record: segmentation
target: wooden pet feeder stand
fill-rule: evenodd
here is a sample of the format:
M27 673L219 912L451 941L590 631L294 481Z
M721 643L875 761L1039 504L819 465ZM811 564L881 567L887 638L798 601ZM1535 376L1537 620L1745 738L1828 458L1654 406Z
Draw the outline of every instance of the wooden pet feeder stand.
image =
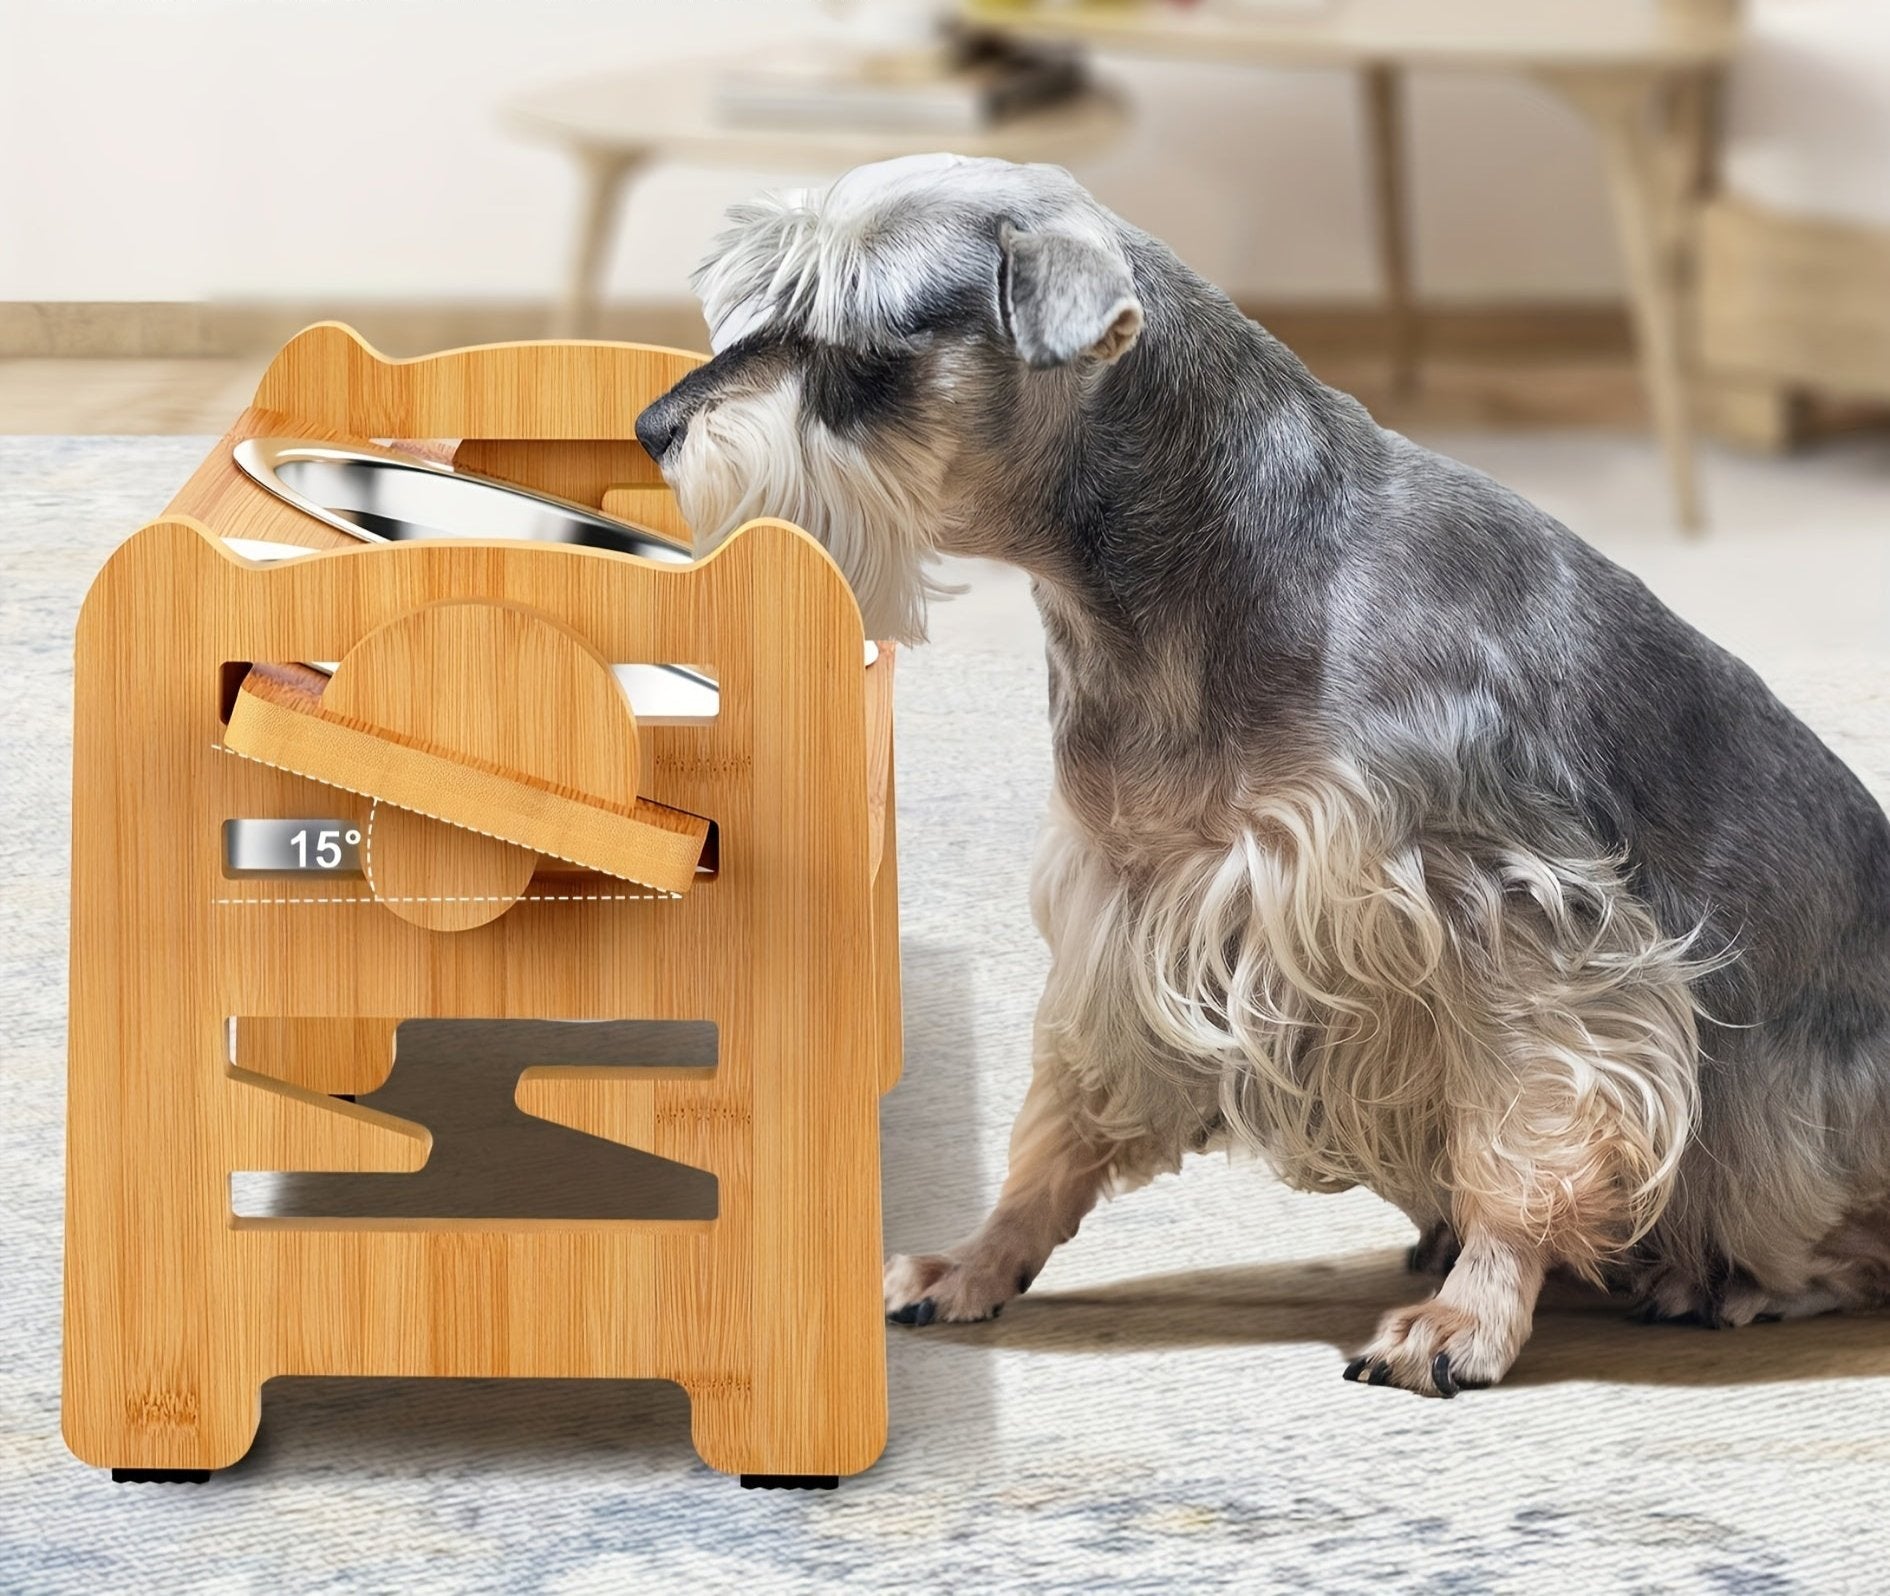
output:
M888 650L863 671L860 613L838 569L803 531L758 521L694 564L523 541L357 542L265 493L231 464L234 445L258 437L456 440L452 464L679 536L687 529L632 430L637 413L703 357L624 344L525 343L391 362L332 324L307 330L278 354L248 409L165 512L112 555L83 605L76 658L64 1433L77 1456L129 1478L195 1477L241 1459L259 1426L261 1385L275 1375L663 1378L690 1393L694 1443L707 1464L755 1483L827 1483L870 1466L886 1439L877 1102L898 1075L900 1020ZM702 1220L237 1217L230 1177L246 1171L408 1172L427 1162L427 1128L352 1100L388 1079L401 1021L440 1018L713 1021L719 1046L713 1067L527 1067L515 1086L522 1112L714 1174L716 1217ZM320 816L359 841L356 871L232 874L222 837L228 821ZM720 699L712 717L640 724L612 668L680 660L712 674ZM223 537L305 545L322 553L263 564L231 552Z

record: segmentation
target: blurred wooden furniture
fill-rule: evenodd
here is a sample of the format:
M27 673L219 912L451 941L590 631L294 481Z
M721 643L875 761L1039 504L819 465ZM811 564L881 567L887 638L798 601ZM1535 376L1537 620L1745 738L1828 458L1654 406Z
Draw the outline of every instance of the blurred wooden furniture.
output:
M1787 215L1738 198L1720 197L1705 206L1700 225L1698 302L1701 371L1717 429L1734 440L1761 449L1785 449L1798 438L1810 398L1890 402L1890 227Z
M1748 447L1778 451L1827 428L1882 424L1890 394L1890 187L1883 154L1890 143L1890 8L1881 0L1771 0L1749 6L1743 46L1726 88L1715 192L1702 208L1698 238L1700 392L1706 421L1720 435Z
M780 129L728 126L714 117L715 79L728 61L683 64L656 74L644 68L605 74L534 91L510 104L507 117L518 130L564 145L579 167L584 192L565 287L553 319L553 337L583 337L591 324L624 193L633 179L656 160L669 160L837 175L857 164L950 148L959 154L1066 164L1092 156L1115 139L1127 119L1118 95L1094 86L1078 98L1012 119L982 134L962 135L904 131Z
M1690 530L1703 524L1694 464L1684 305L1691 209L1709 158L1713 85L1738 42L1736 0L1344 0L1303 9L1206 3L1184 7L1138 0L1041 7L1016 0L972 0L966 13L981 23L1036 37L1082 40L1102 49L1277 67L1350 68L1362 73L1374 197L1396 385L1415 382L1419 335L1412 284L1401 102L1402 74L1414 68L1517 72L1549 84L1591 123L1602 146L1631 300L1643 378L1655 430L1667 459L1678 521Z
M257 1430L262 1383L282 1374L672 1379L690 1394L698 1452L748 1483L827 1483L871 1465L886 1437L877 1102L899 1072L898 942L888 653L863 673L859 609L828 554L785 522L754 522L694 564L526 541L355 542L258 488L230 460L237 440L266 435L457 438L456 461L594 505L628 484L645 508L665 489L630 431L639 409L703 357L622 344L513 344L395 363L330 324L304 332L275 359L246 411L169 508L112 555L84 601L76 647L63 1429L79 1457L129 1478L197 1477L241 1459ZM402 1019L706 1019L718 1032L713 1066L590 1068L549 1057L517 1079L524 1113L714 1174L716 1217L699 1220L234 1216L230 1177L245 1171L418 1172L433 1148L427 1127L353 1100L399 1070L393 1036ZM610 665L681 660L712 668L720 691L713 717L638 723ZM281 819L360 849L359 858L241 874L224 857L225 822ZM235 555L216 533L315 550L264 565Z

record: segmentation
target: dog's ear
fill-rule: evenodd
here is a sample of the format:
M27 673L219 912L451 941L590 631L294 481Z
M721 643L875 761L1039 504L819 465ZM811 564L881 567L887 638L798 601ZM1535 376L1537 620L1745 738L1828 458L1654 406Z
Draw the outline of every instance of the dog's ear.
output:
M1022 358L1033 367L1052 367L1085 357L1111 363L1132 348L1143 326L1143 313L1127 263L1120 256L1089 239L1056 230L1019 231L1006 223L1000 229L1000 298L1003 317Z

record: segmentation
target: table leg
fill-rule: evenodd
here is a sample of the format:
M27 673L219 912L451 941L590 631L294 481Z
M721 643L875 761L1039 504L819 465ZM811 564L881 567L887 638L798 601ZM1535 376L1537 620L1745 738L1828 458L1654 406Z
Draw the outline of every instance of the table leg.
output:
M1699 533L1704 525L1695 471L1692 407L1685 337L1683 283L1685 244L1682 211L1692 154L1684 127L1664 116L1657 116L1673 83L1658 73L1597 71L1554 73L1549 80L1590 122L1600 139L1626 273L1641 368L1656 433L1666 458L1679 525L1688 533Z
M1419 374L1419 333L1412 283L1402 71L1387 64L1367 66L1362 79L1375 228L1385 305L1391 392L1395 399L1410 398L1416 391Z
M601 273L614 235L623 193L642 156L636 153L585 150L579 152L583 180L582 208L564 292L553 313L551 335L556 338L586 337L594 325Z

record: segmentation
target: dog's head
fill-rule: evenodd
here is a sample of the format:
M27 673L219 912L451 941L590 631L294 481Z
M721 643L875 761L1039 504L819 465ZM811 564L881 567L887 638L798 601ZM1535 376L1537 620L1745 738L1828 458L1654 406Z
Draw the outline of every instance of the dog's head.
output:
M869 636L915 641L924 636L928 558L941 549L980 550L976 528L998 510L1004 475L992 462L1016 455L1020 429L1051 439L1090 375L1129 351L1143 323L1122 226L1060 168L929 155L856 168L823 192L772 196L737 207L695 279L716 354L641 415L636 434L674 487L703 553L754 516L779 516L807 528L831 551L858 595Z

